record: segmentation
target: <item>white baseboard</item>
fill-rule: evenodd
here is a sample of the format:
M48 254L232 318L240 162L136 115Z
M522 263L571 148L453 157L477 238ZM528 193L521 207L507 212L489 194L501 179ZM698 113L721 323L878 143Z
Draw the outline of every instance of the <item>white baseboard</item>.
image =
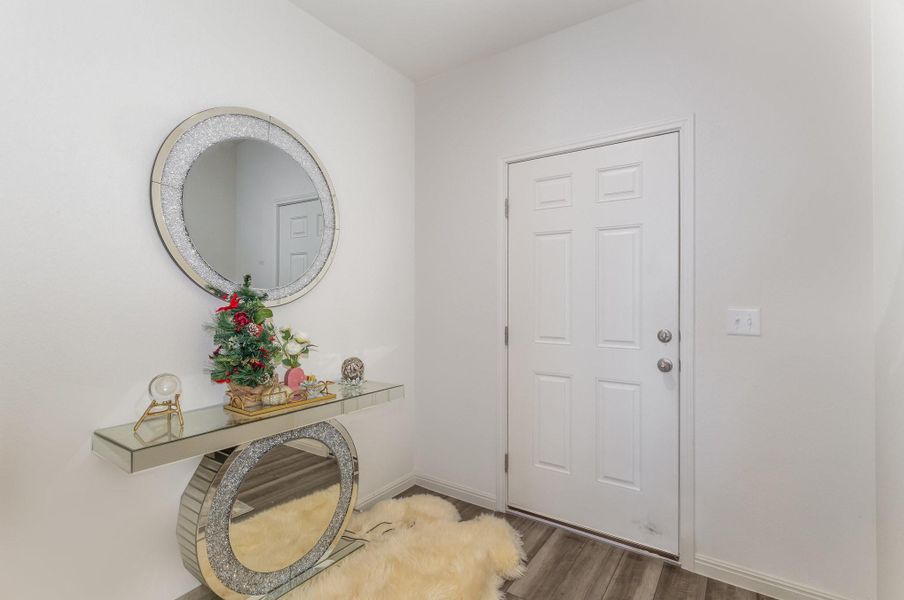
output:
M365 496L359 496L356 508L362 510L369 508L374 504L385 499L391 498L403 492L415 484L415 477L413 473L409 473L389 483Z
M488 509L494 510L496 505L496 498L477 490L425 475L416 475L412 473L403 476L387 484L365 496L359 496L357 503L357 509L362 510L369 508L381 500L391 498L405 491L414 485Z
M696 566L695 571L699 574L781 600L848 600L848 599L803 585L752 570L741 566L698 554L695 558Z
M416 475L415 480L415 484L429 490L467 502L486 509L495 510L496 506L496 498L478 490L425 475Z

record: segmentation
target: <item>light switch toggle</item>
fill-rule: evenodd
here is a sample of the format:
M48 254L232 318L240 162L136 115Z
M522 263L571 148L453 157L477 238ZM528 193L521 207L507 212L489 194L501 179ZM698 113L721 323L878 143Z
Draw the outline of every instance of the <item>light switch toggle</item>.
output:
M727 331L728 335L750 336L759 336L761 333L761 328L760 307L752 308L729 308L727 312Z

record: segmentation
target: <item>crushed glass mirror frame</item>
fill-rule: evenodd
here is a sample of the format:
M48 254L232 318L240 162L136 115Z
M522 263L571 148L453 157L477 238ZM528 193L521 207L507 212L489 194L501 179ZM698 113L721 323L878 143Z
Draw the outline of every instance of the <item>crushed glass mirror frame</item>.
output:
M209 292L211 287L230 293L239 287L245 274L251 275L253 287L268 294L267 304L273 306L288 303L305 294L320 281L333 259L338 239L338 224L333 187L324 168L309 146L292 129L270 115L244 108L223 106L197 113L176 127L165 140L158 153L151 176L151 204L158 232L174 261L196 283Z
M358 548L360 544L343 536L356 504L358 481L358 458L352 438L340 423L331 419L256 440L231 449L205 455L182 496L177 529L183 564L189 572L220 597L229 600L245 600L250 597L277 598ZM327 555L331 559L327 564L322 561Z

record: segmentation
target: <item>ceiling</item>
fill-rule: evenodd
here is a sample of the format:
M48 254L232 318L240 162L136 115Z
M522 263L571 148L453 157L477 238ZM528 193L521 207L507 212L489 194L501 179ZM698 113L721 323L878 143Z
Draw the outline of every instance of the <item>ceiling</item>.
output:
M637 0L290 0L295 4L416 82L482 57L488 56L589 19L628 4Z

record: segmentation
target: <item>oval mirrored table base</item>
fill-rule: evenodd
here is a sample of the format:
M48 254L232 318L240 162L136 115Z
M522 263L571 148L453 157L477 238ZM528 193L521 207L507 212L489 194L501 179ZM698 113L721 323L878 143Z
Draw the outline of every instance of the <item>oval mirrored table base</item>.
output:
M324 421L267 437L233 448L205 455L182 496L177 529L184 566L200 581L221 597L230 600L253 598L277 598L361 546L359 542L343 538L357 495L358 464L355 447L346 430L337 421Z

